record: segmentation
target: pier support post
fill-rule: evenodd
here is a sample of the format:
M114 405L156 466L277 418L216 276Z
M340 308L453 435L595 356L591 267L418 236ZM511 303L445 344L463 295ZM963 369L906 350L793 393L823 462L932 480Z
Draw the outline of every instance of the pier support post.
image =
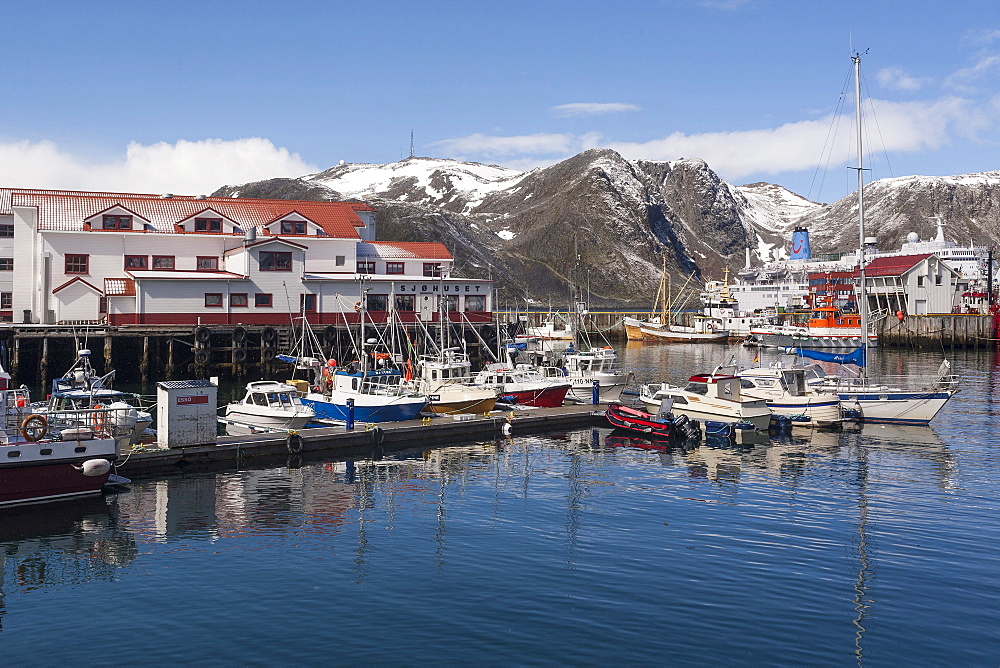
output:
M348 430L354 430L354 399L348 398L346 401L346 415L345 428Z
M150 353L149 336L143 336L143 355L140 364L140 368L141 380L144 387L148 385L149 375L149 363Z
M42 349L39 362L39 377L44 384L48 379L48 363L49 341L49 337L45 335L42 339Z
M167 366L165 372L166 379L173 379L175 367L174 352L174 338L172 335L168 340L168 347Z
M105 369L110 369L114 368L112 361L112 336L110 330L108 334L104 339L104 361Z

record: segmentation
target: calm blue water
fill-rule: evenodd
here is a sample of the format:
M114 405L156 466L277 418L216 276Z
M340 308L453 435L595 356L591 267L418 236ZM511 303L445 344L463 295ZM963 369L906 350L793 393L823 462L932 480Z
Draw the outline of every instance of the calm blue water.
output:
M1000 372L993 351L955 354L964 387L931 428L869 427L860 432L788 438L754 446L658 450L600 428L430 449L352 463L316 460L302 466L191 474L133 483L130 492L96 501L0 512L0 651L5 665L52 665L60 662L130 664L378 663L383 664L624 664L995 665L1000 654L1000 469L995 398L1000 397ZM722 347L642 346L623 351L640 380L679 378L724 361ZM941 356L881 350L877 366L892 373L933 371Z

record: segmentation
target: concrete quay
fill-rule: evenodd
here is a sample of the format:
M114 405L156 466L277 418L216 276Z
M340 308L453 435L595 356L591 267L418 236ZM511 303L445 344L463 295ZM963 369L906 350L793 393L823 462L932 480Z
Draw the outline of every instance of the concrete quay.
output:
M303 429L296 433L300 441L275 433L248 435L219 436L216 444L179 448L167 448L156 444L140 446L130 452L123 452L115 470L119 475L135 479L192 470L221 468L259 460L282 458L300 463L303 457L322 452L338 456L354 456L366 458L390 451L422 446L430 447L481 439L504 438L504 424L511 424L511 436L563 428L567 429L607 423L603 415L607 404L577 404L545 409L520 410L511 412L494 410L488 416L475 415L470 418L436 417L426 420L382 423L371 429L364 423L357 423L354 430L347 430L342 426Z

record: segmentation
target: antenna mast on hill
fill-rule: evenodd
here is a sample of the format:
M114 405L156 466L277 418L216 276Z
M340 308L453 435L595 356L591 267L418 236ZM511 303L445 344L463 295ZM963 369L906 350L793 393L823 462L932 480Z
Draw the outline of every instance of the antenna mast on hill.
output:
M413 131L411 128L410 147L410 156L408 157L414 157L414 141L413 137L414 137Z

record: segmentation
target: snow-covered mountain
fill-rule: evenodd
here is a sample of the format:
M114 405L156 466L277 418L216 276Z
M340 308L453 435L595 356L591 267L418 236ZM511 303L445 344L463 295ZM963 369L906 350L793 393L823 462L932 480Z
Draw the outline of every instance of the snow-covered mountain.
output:
M690 159L662 162L627 160L613 150L595 148L546 168L520 172L493 165L414 157L387 165L341 164L318 174L220 188L216 195L366 201L377 209L379 238L406 241L432 240L444 242L452 251L465 275L496 278L502 299L531 297L543 301L565 298L569 282L589 286L595 303L646 306L656 289L663 261L678 280L691 274L720 277L723 267L742 267L748 247L753 261L786 255L792 228L801 225L811 229L814 252L848 251L857 245L856 196L848 196L830 206L812 202L774 184L731 185L721 180L703 160ZM925 238L934 232L934 216L945 216L949 238L986 244L1000 237L1000 172L952 177L907 177L878 181L866 186L868 234L877 235L883 248L897 248L907 232L916 231Z

